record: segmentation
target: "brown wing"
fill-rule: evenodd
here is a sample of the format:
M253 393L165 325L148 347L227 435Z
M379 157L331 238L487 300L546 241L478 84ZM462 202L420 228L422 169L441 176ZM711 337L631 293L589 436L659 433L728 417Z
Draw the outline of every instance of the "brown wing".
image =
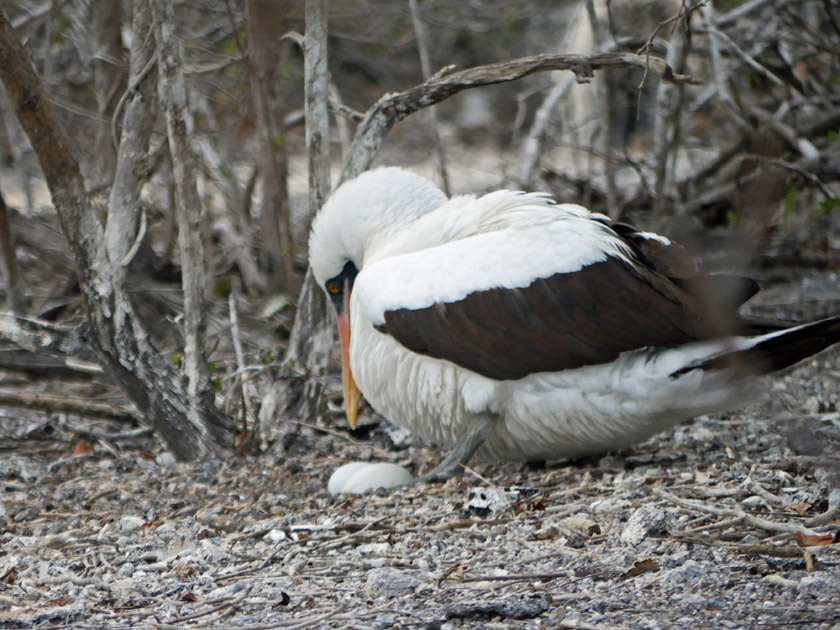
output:
M493 379L518 379L535 372L564 370L612 361L622 352L648 346L667 346L706 338L716 326L715 318L707 315L701 303L668 279L646 265L611 257L604 261L586 266L575 272L559 274L535 281L524 289L497 288L475 292L456 302L435 304L426 308L385 311L385 325L377 327L410 350L449 361Z

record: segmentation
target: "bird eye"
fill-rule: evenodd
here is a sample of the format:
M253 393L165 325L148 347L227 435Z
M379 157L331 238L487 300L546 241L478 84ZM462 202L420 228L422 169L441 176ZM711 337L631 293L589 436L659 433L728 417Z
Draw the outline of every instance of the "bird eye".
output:
M337 285L336 285L332 283L328 283L326 286L328 292L332 294L338 294L340 291Z

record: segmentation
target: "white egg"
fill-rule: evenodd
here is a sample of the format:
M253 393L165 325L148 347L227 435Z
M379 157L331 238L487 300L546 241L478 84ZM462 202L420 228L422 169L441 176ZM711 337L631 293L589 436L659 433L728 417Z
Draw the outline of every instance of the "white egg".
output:
M337 479L339 472L353 464L348 464L340 468L335 472L330 480L329 487L330 492L336 494L340 492L356 494L362 494L375 488L395 488L411 481L411 474L404 468L395 464L378 463L380 464L365 464L350 470L348 476Z
M342 492L360 494L376 488L394 488L405 484L412 479L411 474L405 469L394 464L386 463L369 464L352 474L347 480L343 487Z
M341 493L348 479L361 469L373 464L369 462L352 462L339 467L331 476L328 483L328 491L332 494L337 494Z

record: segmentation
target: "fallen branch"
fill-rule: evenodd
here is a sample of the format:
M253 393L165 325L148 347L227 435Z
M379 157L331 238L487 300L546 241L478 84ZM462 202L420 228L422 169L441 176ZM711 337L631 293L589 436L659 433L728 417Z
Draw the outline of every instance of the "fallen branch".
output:
M108 442L114 442L126 440L131 440L152 435L154 430L149 427L140 427L132 430L115 433L110 433L102 431L96 431L80 427L76 427L69 425L64 425L66 429L75 435L84 439Z
M660 488L654 488L653 493L661 498L688 509L721 517L742 519L746 523L762 530L772 532L794 534L798 532L814 535L819 535L818 533L803 527L770 521L753 515L738 509L722 508L715 507L702 503L681 498Z
M140 414L133 410L125 408L119 408L107 403L45 395L16 392L8 392L0 391L0 405L4 405L50 412L62 412L75 414L86 417L95 417L118 420L129 420L134 421L141 418Z
M52 355L70 356L78 354L84 351L85 347L80 340L76 330L64 329L47 322L33 318L18 317L12 314L0 312L0 338L4 338L19 347L34 353L44 353Z

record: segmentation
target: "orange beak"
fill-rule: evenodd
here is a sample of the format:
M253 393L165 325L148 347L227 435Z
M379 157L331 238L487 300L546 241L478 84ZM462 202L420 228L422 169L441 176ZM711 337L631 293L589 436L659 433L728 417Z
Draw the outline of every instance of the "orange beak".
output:
M351 429L355 429L361 398L361 393L356 384L351 371L349 352L350 345L349 284L345 284L344 301L344 308L342 313L337 313L336 316L340 345L342 372L343 393L346 415Z

